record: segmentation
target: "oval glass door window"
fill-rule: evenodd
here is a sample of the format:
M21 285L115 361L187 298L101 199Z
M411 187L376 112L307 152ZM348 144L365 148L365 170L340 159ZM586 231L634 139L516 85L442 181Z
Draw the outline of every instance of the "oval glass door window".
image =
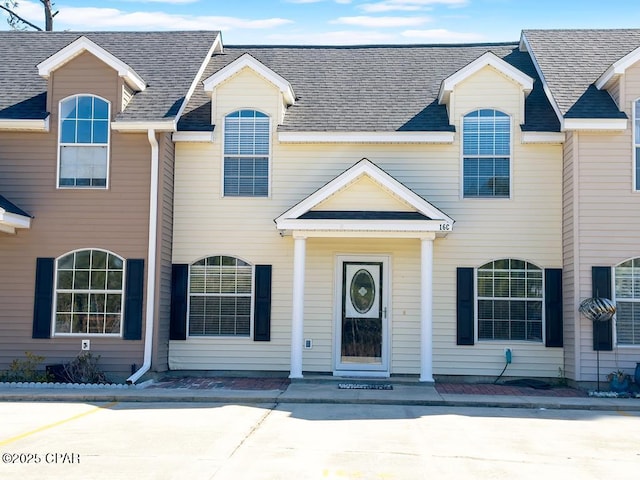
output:
M375 282L370 272L364 269L360 269L353 276L350 287L350 300L353 306L358 313L363 314L367 313L372 307L375 301Z

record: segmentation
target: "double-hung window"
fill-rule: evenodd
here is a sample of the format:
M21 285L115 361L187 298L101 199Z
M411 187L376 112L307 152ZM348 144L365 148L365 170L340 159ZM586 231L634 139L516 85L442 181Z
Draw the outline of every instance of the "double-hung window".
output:
M269 163L270 141L270 120L268 116L260 112L252 110L239 110L226 116L224 123L224 196L247 197L266 197L269 193Z
M616 311L615 321L616 327L616 336L618 345L640 345L640 258L636 258L624 262L615 267L615 289Z
M468 198L479 197L506 198L510 197L510 154L511 148L510 117L500 111L489 109L480 109L463 116L463 197Z
M520 340L536 342L542 342L542 314L544 302L543 270L532 263L513 259L503 259L487 263L477 269L477 292L478 336L479 340Z
M109 103L101 98L91 95L78 95L66 99L60 102L59 155L58 187L66 188L106 188L107 184L109 133Z
M189 336L226 336L249 337L250 333L252 306L253 266L237 258L229 256L213 256L198 261L190 266L189 279Z
M124 289L124 259L112 253L96 249L74 251L59 258L56 263L55 304L55 334L104 334L121 335Z

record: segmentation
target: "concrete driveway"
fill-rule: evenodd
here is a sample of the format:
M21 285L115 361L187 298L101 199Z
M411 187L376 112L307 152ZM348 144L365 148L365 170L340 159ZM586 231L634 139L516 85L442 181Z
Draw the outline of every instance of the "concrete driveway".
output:
M0 478L25 480L38 479L234 479L402 479L537 479L544 478L605 479L637 479L640 468L640 413L566 410L432 407L420 406L315 404L243 405L195 403L109 403L105 404L30 402L1 402L0 407L0 433Z

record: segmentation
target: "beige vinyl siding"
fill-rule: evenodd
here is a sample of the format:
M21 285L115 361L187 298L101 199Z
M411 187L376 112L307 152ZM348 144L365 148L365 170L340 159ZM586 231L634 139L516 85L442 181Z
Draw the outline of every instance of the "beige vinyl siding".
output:
M271 198L221 198L221 134L210 144L177 143L173 263L191 263L205 256L221 254L237 256L252 264L273 264L272 342L262 343L247 339L201 338L170 342L170 367L223 370L289 370L293 261L293 239L279 235L272 220L365 157L456 220L452 233L434 244L434 374L497 376L504 365L504 346L514 349L514 362L509 368L509 375L557 377L564 350L526 342L478 342L472 347L456 347L456 266L476 267L495 259L508 257L525 259L543 268L562 266L561 236L562 154L560 145L519 144L521 90L509 80L488 68L462 83L453 95L456 131L460 133L459 116L477 108L498 108L512 116L512 199L461 199L461 148L458 134L454 144L280 144L275 137L272 143ZM392 289L391 374L418 374L420 367L420 241L416 239L392 240L373 239L307 239L304 337L313 339L313 349L303 351L303 371L333 371L333 351L336 254L380 253L390 256ZM251 83L246 75L236 83L232 79L217 93L215 125L221 125L222 115L238 108L259 108L275 118L279 111L279 94L256 75ZM365 180L341 191L321 205L322 209L370 206L369 210L401 207L388 193ZM272 97L249 102L244 92L270 89ZM510 98L503 100L486 97L490 91Z
M154 371L165 371L168 367L168 358L170 323L171 281L171 263L173 220L173 193L175 146L172 141L170 132L159 135L159 167L158 230L158 246L156 293L156 313L157 322L154 329L153 356L152 363Z
M68 361L79 353L81 337L56 337L49 339L32 339L32 327L36 257L56 258L73 250L95 248L108 250L126 259L143 258L147 267L149 185L150 171L150 149L146 134L122 134L111 131L111 141L108 189L56 189L58 105L60 99L79 93L96 94L117 105L118 74L90 55L83 53L53 73L50 79L51 131L47 133L0 132L0 193L34 216L30 230L19 230L16 236L0 234L0 306L0 370L5 369L14 358L23 358L25 350L45 356L46 365ZM91 352L101 356L100 365L115 380L121 380L131 374L131 364L142 365L143 342L87 335L91 340Z
M563 168L563 220L562 224L563 244L563 315L565 362L565 377L575 379L578 366L580 347L579 342L580 338L581 322L577 309L580 300L577 298L576 283L577 268L580 260L576 256L577 217L579 210L579 202L575 201L579 186L575 184L577 164L574 151L576 135L567 131L563 153L564 157Z
M412 207L389 192L382 191L379 185L369 177L361 178L347 186L337 195L335 195L322 202L311 210L325 211L338 210L359 210L382 211L414 211Z
M579 198L580 202L579 221L580 278L579 299L591 297L591 266L614 266L630 258L640 257L640 193L633 191L633 126L630 120L625 132L603 133L580 133L578 148L575 158L579 158ZM617 347L614 343L614 350L610 352L600 352L600 371L603 378L609 371L621 369L631 374L640 356L640 347ZM577 380L596 381L596 353L592 347L592 336L593 328L589 320L580 317L581 368ZM625 93L621 103L626 114L632 119L632 103L640 97L640 64L627 69L621 81L621 91Z

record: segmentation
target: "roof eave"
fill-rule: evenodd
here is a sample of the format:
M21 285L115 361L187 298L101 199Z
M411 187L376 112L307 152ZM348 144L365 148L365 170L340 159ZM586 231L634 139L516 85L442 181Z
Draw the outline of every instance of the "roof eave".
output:
M19 131L49 132L50 128L50 117L48 114L47 117L43 119L0 119L0 130Z
M173 132L177 131L177 119L172 119L170 120L148 121L117 121L111 122L111 130L127 133L135 133L146 132L150 130Z

